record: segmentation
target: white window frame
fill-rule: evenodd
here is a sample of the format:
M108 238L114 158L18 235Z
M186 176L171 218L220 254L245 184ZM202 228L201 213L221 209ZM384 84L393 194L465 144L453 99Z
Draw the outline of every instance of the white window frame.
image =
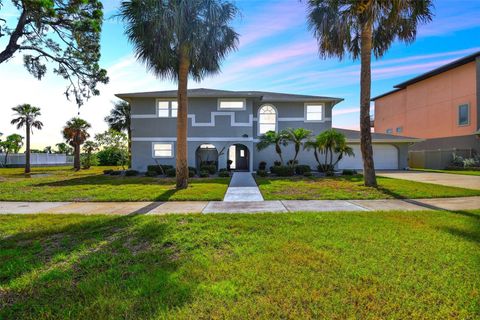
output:
M471 123L471 119L470 104L468 103L461 103L463 104L459 104L457 108L457 125L461 127L465 126L469 126ZM467 116L468 120L466 124L461 124L460 121L460 107L462 107L463 106L467 106Z
M387 128L389 129L386 129L385 133L388 134L393 134L393 129L391 128Z
M156 117L159 118L175 118L177 117L172 117L172 102L176 102L178 100L174 99L156 99L155 103L155 107ZM160 116L159 113L159 105L158 107L159 102L168 102L168 116ZM177 103L177 114L178 112L178 101Z
M325 105L324 103L320 103L310 102L304 104L304 122L325 122ZM322 106L322 116L321 120L308 120L308 118L307 107L311 105L315 105L315 106L319 105Z
M174 143L172 142L167 142L157 141L153 141L151 145L152 154L152 158L174 158L175 154ZM155 154L155 150L154 148L155 144L165 144L171 145L171 149L172 151L171 156L156 156Z
M260 112L262 108L268 106L272 107L275 112L275 132L278 132L278 120L279 116L278 113L278 109L272 104L264 104L260 106L257 112L257 135L259 136L265 133L260 133L260 124L261 126L260 117Z
M246 109L246 99L232 98L221 98L217 100L217 110L220 111L226 111L224 110L233 111L245 111ZM243 107L241 108L221 108L221 102L224 102L222 101L229 102L241 102L243 103Z

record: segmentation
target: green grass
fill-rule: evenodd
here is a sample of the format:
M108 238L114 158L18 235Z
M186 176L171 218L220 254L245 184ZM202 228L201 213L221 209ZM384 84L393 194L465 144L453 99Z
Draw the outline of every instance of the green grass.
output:
M363 186L363 178L360 174L355 176L348 176L325 178L306 178L302 177L284 178L265 178L257 177L256 180L265 200L313 200L318 199L322 200L343 199L377 199L408 198L412 199L419 198L436 198L470 196L476 196L480 195L480 190L475 190L431 184L377 176L377 180L379 185L378 189Z
M175 191L175 181L171 178L154 178L138 176L134 177L127 177L103 175L104 170L112 167L94 167L90 169L76 172L69 167L49 167L47 168L33 168L31 176L25 176L22 169L0 169L0 200L7 201L160 201L175 200L179 201L188 200L222 200L228 186L229 178L194 178L190 180L189 188L183 190Z
M20 215L0 216L0 319L316 319L478 319L480 308L480 212L426 212L352 212L240 215L103 216L53 215L24 216Z
M413 168L410 170L417 171L430 172L445 173L454 174L465 175L480 176L480 171L478 170L445 170L425 169L421 169Z

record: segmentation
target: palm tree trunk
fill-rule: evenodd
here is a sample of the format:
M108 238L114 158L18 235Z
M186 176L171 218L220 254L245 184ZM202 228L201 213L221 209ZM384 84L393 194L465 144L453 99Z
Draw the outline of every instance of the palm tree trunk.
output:
M30 129L30 125L27 120L26 127L26 152L25 173L30 173L30 135L31 131Z
M132 164L132 160L131 145L132 145L131 140L131 129L129 125L127 130L128 142L128 158L130 168Z
M276 151L279 156L281 164L282 166L284 162L283 159L281 149L281 148L277 143L275 146Z
M77 143L75 143L74 150L74 169L77 171L81 170L80 169L80 145Z
M363 159L364 175L364 182L365 186L373 187L377 187L374 165L370 121L370 109L371 87L371 62L372 40L372 27L371 23L365 23L362 28L361 35L361 70L360 83L361 87L360 100L360 117L361 151Z
M187 53L186 48L183 47L180 54L179 65L178 90L177 95L178 104L177 121L177 133L176 166L176 189L184 189L188 187L188 161L187 146L188 124L187 118L188 110L188 99L187 94L188 82L188 78L190 63Z

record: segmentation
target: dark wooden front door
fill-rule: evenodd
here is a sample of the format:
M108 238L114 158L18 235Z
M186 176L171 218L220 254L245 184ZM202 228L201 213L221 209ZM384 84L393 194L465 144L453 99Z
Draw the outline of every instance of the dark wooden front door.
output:
M236 149L236 163L235 170L246 171L250 170L249 169L249 152L247 147L243 145L235 145Z

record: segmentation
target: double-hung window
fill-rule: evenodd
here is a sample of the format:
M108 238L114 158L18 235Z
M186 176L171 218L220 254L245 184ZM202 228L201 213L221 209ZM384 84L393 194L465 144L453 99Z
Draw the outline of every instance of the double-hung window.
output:
M157 116L163 118L175 118L177 117L178 105L177 101L171 100L158 100L157 103Z
M153 157L156 158L169 158L173 157L173 143L164 143L156 142L152 144L153 152Z
M305 121L323 121L324 119L324 106L321 104L306 104L305 107Z
M469 105L467 104L463 104L458 106L458 125L461 126L468 126L470 123L470 118Z

